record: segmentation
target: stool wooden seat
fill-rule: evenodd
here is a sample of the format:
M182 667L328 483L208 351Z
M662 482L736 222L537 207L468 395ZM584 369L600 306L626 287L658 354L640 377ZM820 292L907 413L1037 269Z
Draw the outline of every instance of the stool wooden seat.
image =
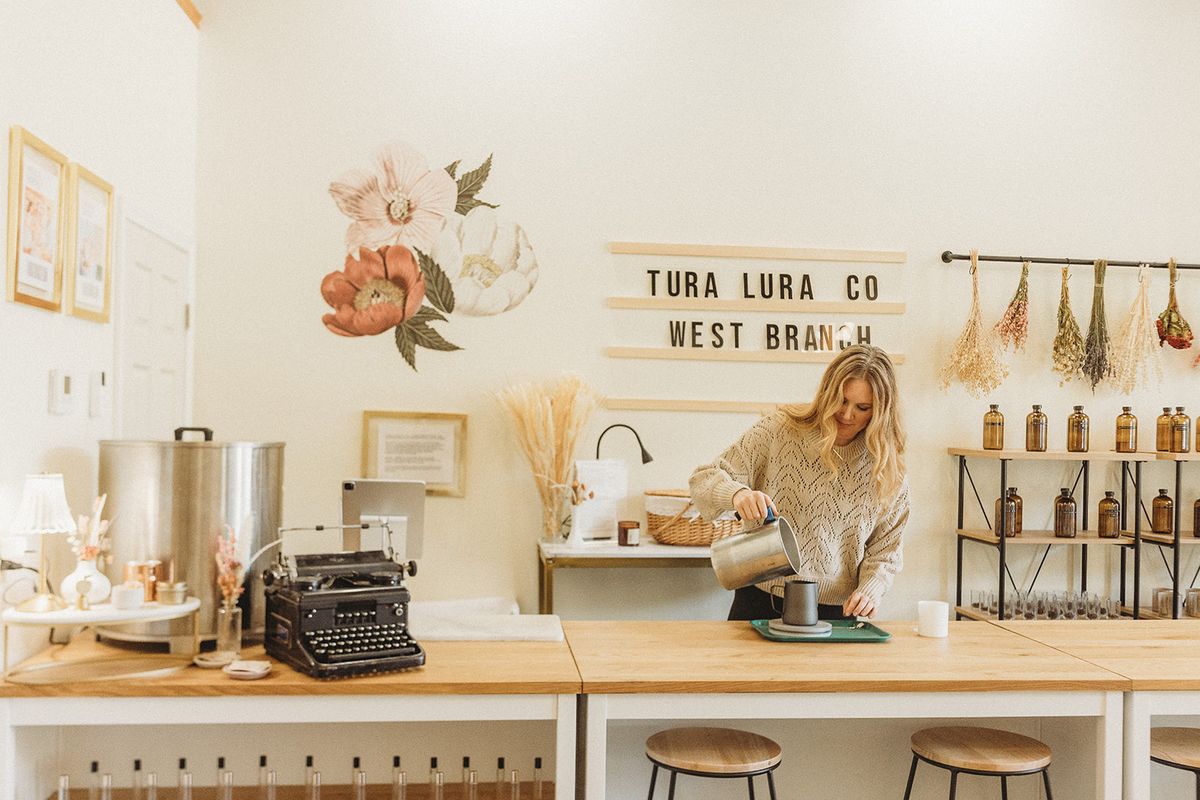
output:
M1200 800L1200 729L1181 727L1160 727L1151 729L1150 757L1152 761L1163 765L1193 772L1196 777L1196 796Z
M1047 800L1052 798L1048 769L1052 756L1052 750L1041 741L1020 734L989 728L962 726L946 726L920 730L911 736L912 763L905 795L906 800L910 797L918 761L923 761L951 772L950 799L955 800L957 779L959 773L1000 777L1002 797L1007 798L1007 777L1042 773Z
M782 760L782 748L771 739L751 732L728 728L708 727L682 727L661 731L649 737L646 743L646 755L653 765L649 796L653 798L658 768L662 767L671 773L668 797L673 799L677 775L682 774L712 778L747 778L750 799L755 797L753 779L756 775L767 774L770 798L776 798L772 772Z

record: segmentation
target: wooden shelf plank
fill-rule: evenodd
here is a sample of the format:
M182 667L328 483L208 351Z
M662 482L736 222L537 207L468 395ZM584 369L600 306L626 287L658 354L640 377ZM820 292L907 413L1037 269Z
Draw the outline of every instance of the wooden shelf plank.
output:
M1157 460L1154 452L1121 453L1110 451L1091 451L1084 453L1057 451L1034 452L1022 450L992 450L952 447L947 449L947 453L952 456L962 456L980 458L1034 461L1038 460L1049 461L1140 461L1144 462Z
M1110 538L1100 538L1096 531L1079 531L1075 538L1060 538L1055 536L1053 531L1026 530L1017 536L1006 538L1006 545L1093 545L1132 546L1132 539L1122 537ZM985 529L960 529L955 532L962 536L998 547L999 539L993 532Z
M1178 461L1183 462L1200 461L1200 453L1195 452L1183 453L1166 453L1160 452L1156 454L1157 460L1168 461Z
M616 347L605 347L604 354L611 358L640 359L690 360L732 362L803 363L821 364L829 362L837 355L837 351L809 351L712 349ZM905 360L903 354L888 353L894 364L903 364Z
M907 255L905 251L886 251L773 247L663 243L608 242L609 253L617 254L696 257L709 258L789 260L824 262L849 262L883 264L891 263L900 264L906 263Z
M650 297L608 297L605 302L609 308L622 309L688 311L766 312L796 314L864 314L897 315L905 313L906 304L893 302L792 300L774 300Z
M1143 543L1149 543L1159 545L1174 546L1174 538L1173 534L1163 534L1143 530L1140 535ZM1200 538L1193 535L1191 531L1181 531L1180 545L1195 545L1200 544ZM1122 533L1122 537L1128 537L1132 540L1133 532L1127 531Z
M423 782L408 784L406 796L410 800L431 800L435 797L431 785L427 783L428 773L412 776ZM352 800L355 796L353 787L347 784L324 784L321 788L321 800ZM444 800L466 800L459 773L448 772L445 777L451 780L444 787ZM309 800L309 795L303 785L282 785L276 787L276 797L280 800ZM390 785L373 783L367 786L367 800L381 800L392 797ZM193 800L217 800L220 796L218 787L208 786L197 786L192 789ZM495 782L478 783L478 797L488 800L497 796ZM113 800L132 800L134 796L132 788L120 787L112 790ZM521 781L520 797L534 798L533 781ZM71 800L87 800L89 794L87 788L71 788L70 793ZM543 780L541 797L554 798L554 782ZM172 786L167 788L160 787L159 794L174 799L178 794ZM239 786L235 795L248 797L254 794L250 786ZM504 783L501 797L509 798L511 784ZM46 800L54 800L58 797L56 792Z
M610 410L645 411L665 411L764 414L772 413L779 408L782 403L733 401L667 399L605 398L602 402L602 406Z

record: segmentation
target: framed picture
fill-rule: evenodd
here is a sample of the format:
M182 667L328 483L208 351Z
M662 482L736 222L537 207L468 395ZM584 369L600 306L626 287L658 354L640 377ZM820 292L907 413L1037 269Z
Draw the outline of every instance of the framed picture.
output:
M419 480L426 481L428 494L462 497L465 489L465 449L467 416L462 414L374 411L363 411L362 477Z
M7 296L9 300L57 311L61 308L62 274L63 210L65 206L67 160L63 155L19 126L12 126L10 133L9 193L8 217Z
M75 316L103 323L109 322L112 263L113 215L113 189L111 185L78 164L72 163L68 166L67 220L64 269L65 277L65 309Z

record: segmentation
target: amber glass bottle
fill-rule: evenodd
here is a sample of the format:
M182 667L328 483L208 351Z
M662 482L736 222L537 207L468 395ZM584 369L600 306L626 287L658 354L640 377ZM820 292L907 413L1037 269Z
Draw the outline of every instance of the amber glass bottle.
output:
M1152 504L1152 529L1155 533L1166 534L1172 534L1174 517L1173 500L1168 494L1168 489L1159 489L1159 495L1154 498Z
M1003 535L1007 537L1014 537L1020 532L1017 526L1018 512L1017 505L1010 488L1004 498L997 498L995 505L995 533L998 538L1001 534L1001 527L1003 523ZM1002 522L1002 508L1004 517Z
M1190 449L1190 434L1191 420L1185 413L1184 407L1177 407L1176 412L1171 418L1170 428L1171 432L1171 445L1170 452L1179 453L1187 453Z
M1116 500L1113 491L1105 491L1105 497L1099 502L1098 525L1098 534L1100 538L1116 538L1120 536L1120 502Z
M1014 522L1015 535L1019 536L1022 532L1023 518L1023 500L1020 496L1016 487L1010 487L1008 490L1008 495L1015 505L1015 524Z
M1004 445L1004 418L997 405L993 404L989 406L989 411L985 413L983 420L983 449L990 450L1002 450Z
M1062 488L1060 496L1054 500L1054 535L1059 538L1074 538L1077 534L1077 506L1075 500L1071 497L1069 488Z
M1131 412L1131 407L1122 407L1122 412L1116 419L1116 442L1115 451L1123 453L1137 453L1137 419Z
M1083 411L1083 405L1077 405L1068 419L1067 432L1067 452L1087 452L1089 447L1089 418Z
M1043 452L1047 449L1048 427L1048 417L1041 409L1041 405L1035 404L1026 420L1026 450L1032 452Z
M1163 413L1157 418L1156 427L1156 451L1161 452L1171 452L1171 419L1172 415L1170 407L1163 407Z

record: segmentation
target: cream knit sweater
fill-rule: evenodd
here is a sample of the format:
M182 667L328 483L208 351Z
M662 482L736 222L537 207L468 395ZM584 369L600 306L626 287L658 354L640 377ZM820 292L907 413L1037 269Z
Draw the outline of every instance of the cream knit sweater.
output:
M902 566L901 536L909 515L909 492L906 480L895 498L888 498L881 509L873 495L872 458L861 435L833 452L842 465L835 477L820 459L820 431L798 425L781 411L762 418L711 464L696 468L690 479L691 494L702 516L710 520L733 507L732 497L742 487L762 491L772 498L780 515L791 523L798 539L801 563L798 576L819 583L819 603L842 604L856 588L878 604ZM786 580L782 578L757 584L765 590Z

